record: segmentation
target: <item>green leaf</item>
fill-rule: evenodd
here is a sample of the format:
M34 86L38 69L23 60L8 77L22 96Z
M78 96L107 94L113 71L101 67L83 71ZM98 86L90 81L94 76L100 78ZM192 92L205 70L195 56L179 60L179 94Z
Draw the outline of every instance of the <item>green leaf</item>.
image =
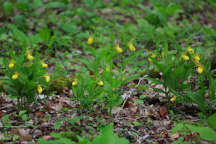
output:
M6 15L8 15L12 12L13 4L9 1L5 1L7 2L4 2L3 6L3 10Z
M193 132L196 132L200 134L201 138L204 138L202 139L212 141L216 140L216 132L210 128L206 127L192 125L186 124L185 126Z
M26 110L21 110L23 111L19 111L19 116L21 116L26 113Z
M159 80L153 78L147 77L145 78L144 79L152 81L152 83L159 84L163 84L163 82Z
M184 129L184 123L177 123L172 129L172 133L175 133L180 131Z
M211 128L216 129L216 113L212 115L207 119L207 121L208 123Z
M101 131L100 135L99 135L93 140L93 144L102 144L100 143L107 144L129 144L129 141L123 138L118 138L118 136L116 136L113 132L113 124L111 124L107 126Z
M45 4L45 8L64 8L62 9L67 8L67 5L61 2L49 2L46 6Z
M172 3L168 5L167 12L169 15L172 15L179 11L181 8L181 6L173 3Z
M61 121L57 121L54 125L54 129L59 129L61 126Z

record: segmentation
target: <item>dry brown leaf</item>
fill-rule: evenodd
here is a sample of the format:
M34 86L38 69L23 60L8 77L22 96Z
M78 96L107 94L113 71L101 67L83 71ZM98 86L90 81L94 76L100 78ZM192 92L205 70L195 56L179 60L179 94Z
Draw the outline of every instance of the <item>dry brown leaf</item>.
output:
M160 115L163 119L167 114L168 116L168 111L166 107L162 106L164 107L160 107L159 113L160 111Z
M51 109L56 111L60 111L62 108L63 107L61 103L57 104L53 106L51 106Z
M48 135L44 136L41 138L44 140L51 140L52 138L52 136Z
M174 140L180 137L180 135L177 131L175 134L172 134L169 136L171 140Z
M43 118L45 115L45 113L41 112L35 112L35 116L39 118Z
M130 111L135 114L135 112L136 114L138 110L138 106L134 106L130 108Z

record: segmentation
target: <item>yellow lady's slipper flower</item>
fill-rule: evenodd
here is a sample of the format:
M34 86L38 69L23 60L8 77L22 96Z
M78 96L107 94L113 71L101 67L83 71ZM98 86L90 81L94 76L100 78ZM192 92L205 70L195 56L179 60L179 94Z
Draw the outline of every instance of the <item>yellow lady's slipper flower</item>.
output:
M161 52L161 57L164 58L165 56L165 52L163 52L165 51Z
M149 56L148 61L151 62L152 62L152 60Z
M43 90L40 84L37 85L37 90L39 94L41 94Z
M102 80L101 80L97 83L99 86L103 86L104 84Z
M173 96L170 100L170 102L174 102L175 101L177 97L175 96Z
M199 74L203 73L204 69L204 66L203 65L199 65L197 69L197 71Z
M123 51L122 47L121 49L118 43L116 46L116 50L118 53L122 53Z
M194 50L189 46L189 48L188 46L186 51L190 54L194 54Z
M197 54L195 54L194 57L194 62L197 64L199 64L200 60L200 56Z
M50 76L48 75L44 75L45 81L48 83L50 80Z
M190 60L189 59L189 55L188 57L185 53L183 55L182 53L182 58L186 61Z
M49 65L43 62L41 62L41 64L43 68L47 68L48 66Z
M92 45L94 40L92 36L90 36L87 41L87 44L91 45L91 43Z
M153 53L151 56L152 58L156 58L156 55Z
M73 83L72 81L72 86L76 86L78 83L78 79L74 79Z
M19 75L16 71L12 76L12 79L15 80L19 77Z
M147 59L149 60L147 61L152 62L152 57L153 59L157 57L156 56L154 53L151 55L152 56Z
M129 50L133 52L133 51L137 50L136 49L132 42L131 42L127 45L129 46Z
M27 55L27 59L31 61L35 60L34 59L34 58L29 52Z
M9 64L9 68L13 68L15 63L14 64L14 60L11 60Z

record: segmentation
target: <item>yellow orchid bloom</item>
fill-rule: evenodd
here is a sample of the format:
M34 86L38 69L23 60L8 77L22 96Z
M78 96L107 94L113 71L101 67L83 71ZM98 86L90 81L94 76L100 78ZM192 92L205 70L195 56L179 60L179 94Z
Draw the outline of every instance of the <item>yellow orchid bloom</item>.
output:
M189 59L189 55L188 57L185 53L183 55L182 53L182 58L186 61L190 60Z
M72 81L72 86L76 86L78 83L78 79L74 79L73 83Z
M40 95L43 91L43 90L40 84L37 85L37 90Z
M190 54L194 54L194 50L189 46L190 47L187 47L186 51Z
M197 72L200 74L202 74L204 70L204 66L203 65L199 65L197 69Z
M27 59L31 61L35 60L34 59L34 58L29 52L27 55Z
M87 41L87 44L91 45L91 43L92 45L94 40L92 36L90 36Z
M12 79L15 80L19 77L19 75L16 71L12 76Z
M44 75L45 81L48 83L50 80L50 76L48 75Z
M103 86L104 84L102 80L101 80L97 83L99 86Z
M47 68L48 66L48 64L47 64L42 61L41 64L43 68Z
M175 101L177 97L175 96L173 96L170 100L170 102L174 102Z
M129 46L129 50L133 52L133 51L137 50L136 49L132 42L131 42L127 45Z
M11 60L9 64L9 68L13 68L15 64L14 60Z
M197 63L197 66L200 62L200 56L197 54L194 55L194 61L196 65Z
M116 50L118 53L122 53L123 51L122 47L121 49L118 43L116 46Z

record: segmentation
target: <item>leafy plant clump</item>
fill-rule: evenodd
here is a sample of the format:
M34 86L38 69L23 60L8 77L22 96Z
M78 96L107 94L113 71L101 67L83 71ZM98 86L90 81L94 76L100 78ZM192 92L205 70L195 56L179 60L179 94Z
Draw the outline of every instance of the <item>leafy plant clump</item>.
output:
M12 98L16 98L18 103L18 107L23 108L27 108L32 102L36 102L37 100L37 94L41 94L49 88L50 76L47 72L46 68L49 66L46 63L40 59L40 57L39 53L36 53L35 58L30 51L24 51L20 54L16 54L13 52L10 53L10 57L9 59L5 59L4 64L5 68L3 72L5 76L0 78L3 80L4 84L3 88Z
M56 140L48 141L47 141L40 139L38 141L39 144L102 144L100 143L107 144L129 144L129 142L128 140L124 138L119 138L115 133L114 135L113 128L113 124L110 124L101 130L100 134L97 136L92 140L90 140L86 138L78 137L80 136L75 137L74 133L69 132L53 133L52 135L55 139Z

